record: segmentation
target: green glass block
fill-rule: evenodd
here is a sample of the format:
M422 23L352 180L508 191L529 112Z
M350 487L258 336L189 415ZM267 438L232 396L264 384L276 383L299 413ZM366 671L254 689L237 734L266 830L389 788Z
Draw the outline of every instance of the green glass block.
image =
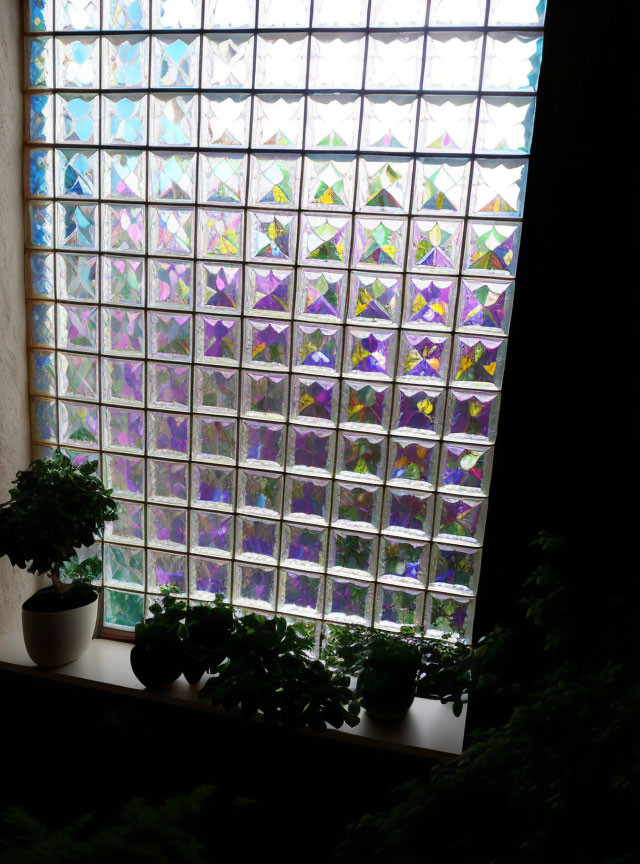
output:
M114 627L120 629L133 629L138 622L142 621L144 613L144 595L140 594L116 590L105 589L105 603L104 622L105 626Z

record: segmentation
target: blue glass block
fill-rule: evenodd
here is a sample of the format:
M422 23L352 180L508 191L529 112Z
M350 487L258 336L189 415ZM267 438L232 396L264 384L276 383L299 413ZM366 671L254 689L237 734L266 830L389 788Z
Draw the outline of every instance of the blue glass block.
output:
M35 441L56 443L58 430L56 406L56 401L48 399L34 398L31 405L32 411L32 436Z
M53 204L50 202L30 202L28 206L29 225L28 230L29 245L38 248L51 248L53 245Z
M28 185L29 195L34 196L53 197L52 166L52 150L30 149L28 157Z
M134 30L147 29L149 25L148 10L149 0L104 0L103 4L105 8L104 15L104 28L112 30Z
M105 601L104 622L105 626L128 630L133 629L138 622L142 621L144 614L144 595L135 593L105 588Z
M56 392L55 356L53 352L41 351L33 351L30 358L31 362L31 388L32 392L44 395L50 395L54 396Z
M58 245L66 248L97 249L97 228L98 210L97 205L89 204L67 204L58 202L57 206L58 226Z
M53 142L53 95L37 94L28 97L27 110L27 116L28 136L31 141L48 142Z
M28 254L28 270L30 274L30 294L37 297L54 297L54 258L52 253L41 254L36 252Z
M35 37L27 39L27 80L29 88L49 88L53 86L53 38L48 37Z
M33 32L51 31L53 28L53 0L29 0L27 13L28 29Z
M63 142L85 144L98 143L99 96L88 93L86 94L58 94L57 127L57 142Z
M76 150L58 149L56 153L56 184L58 197L82 197L93 198L97 197L98 165L98 150Z
M32 303L30 311L30 342L32 346L49 347L55 347L55 323L54 312L55 306L51 303Z

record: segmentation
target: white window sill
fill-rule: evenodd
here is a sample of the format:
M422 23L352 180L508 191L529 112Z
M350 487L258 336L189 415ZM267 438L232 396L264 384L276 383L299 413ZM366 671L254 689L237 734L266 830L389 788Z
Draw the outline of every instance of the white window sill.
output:
M165 691L147 691L133 674L129 659L131 644L103 639L94 639L88 651L77 661L54 669L38 667L28 658L21 631L0 636L0 669L34 675L42 678L61 681L192 709L222 714L224 710L204 705L198 701L199 686L190 686L182 676ZM373 721L363 710L360 724L354 728L343 726L340 730L329 729L323 733L314 733L304 729L304 734L321 734L322 737L416 755L444 760L462 752L467 706L463 706L461 717L455 717L450 704L444 705L436 700L416 698L407 716L401 721L392 725L384 725Z

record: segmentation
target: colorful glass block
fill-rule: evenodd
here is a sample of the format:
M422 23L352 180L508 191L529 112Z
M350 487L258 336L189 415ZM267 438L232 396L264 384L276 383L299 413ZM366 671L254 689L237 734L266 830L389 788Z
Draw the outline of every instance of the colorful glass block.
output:
M151 455L179 458L187 458L189 454L189 440L190 418L186 415L149 412L148 417L149 426L148 435L148 450Z
M450 543L461 543L469 545L480 545L483 538L487 503L486 499L470 498L439 494L435 520L437 539Z
M364 427L369 431L385 431L388 425L391 406L392 390L390 385L362 384L348 380L343 381L342 394L341 424L348 428L356 428Z
M313 371L317 374L338 374L340 370L340 364L342 352L342 328L316 324L296 324L294 338L294 354L292 364L295 371L306 372Z
M389 481L403 485L426 489L434 489L439 451L438 446L433 442L397 438L393 440L390 446L389 471Z
M487 494L490 480L493 452L492 448L451 444L445 444L440 469L439 489L446 492L455 492L468 495L479 494Z
M158 88L196 88L199 83L200 38L196 35L183 34L181 35L153 36L152 43L151 86Z
M431 384L445 383L446 379L449 361L450 345L450 337L419 332L403 331L401 335L401 346L398 373L398 377L413 382L420 379L428 379Z
M240 470L239 475L238 500L238 509L242 512L252 513L261 516L278 518L282 510L283 484L283 476L279 474L247 470Z
M369 267L389 269L400 269L404 248L406 225L404 220L394 219L388 219L356 217L352 261L355 267Z
M396 276L379 276L363 273L352 273L348 319L354 323L360 323L397 324L400 314L402 290L402 279Z
M347 363L345 371L347 374L356 373L363 376L382 378L389 378L393 372L396 347L396 334L388 331L366 329L353 327L348 329L346 355Z
M163 588L171 588L174 594L185 595L187 590L187 556L174 554L167 552L157 552L149 550L147 557L148 590L158 592Z
M49 202L30 201L28 205L27 226L27 241L28 245L34 248L51 248L54 244L54 231L53 204Z
M470 222L468 226L466 246L464 260L464 269L471 274L478 273L482 274L511 276L515 275L520 238L521 224L474 222Z
M191 501L195 506L227 511L233 508L235 497L236 473L235 469L193 463L191 470Z
M245 323L245 334L244 338L245 354L245 364L267 368L288 370L288 365L290 342L290 324L276 322L247 319Z
M31 296L39 298L53 298L55 291L55 281L54 258L52 253L45 253L31 252L26 255L25 265L27 278L27 290Z
M96 353L98 342L98 309L94 306L80 306L61 304L57 306L58 347Z
M104 251L129 252L139 253L145 251L145 208L140 206L104 204L102 208L103 247Z
M141 546L144 541L144 504L133 501L117 500L118 516L116 520L106 523L104 533L105 539L120 540L130 544Z
M195 95L186 93L173 95L151 94L149 107L151 119L149 132L150 144L154 146L181 147L195 146L197 141L197 131L198 101Z
M219 155L208 153L200 153L199 201L207 203L214 203L219 205L242 204L245 200L245 190L246 156L229 154Z
M98 399L98 373L97 358L79 355L58 353L58 395L95 401Z
M193 268L191 263L160 259L151 259L149 263L149 301L150 305L166 308L186 309L192 306L192 299Z
M144 357L144 336L145 332L143 312L128 309L112 308L105 308L102 312L102 345L104 353L115 354L121 354Z
M111 89L147 88L149 84L149 37L136 35L118 36L113 35L102 40L102 86Z
M142 404L144 396L145 364L141 361L122 360L111 358L105 358L100 362L103 374L102 385L102 400L109 403L130 404L134 403Z
M373 607L373 586L369 584L332 577L328 577L326 593L325 616L328 620L368 626L371 622Z
M323 578L319 575L304 573L291 570L282 570L280 576L279 601L278 605L279 611L286 611L314 617L320 617L322 608Z
M333 210L348 210L352 207L356 162L353 156L344 156L334 155L330 160L325 156L312 156L305 157L305 176L303 198L304 206L312 209Z
M98 219L98 206L94 204L86 204L64 203L58 202L56 206L56 231L57 245L62 248L96 249L98 245L97 223Z
M198 361L223 365L236 365L238 360L240 348L240 324L238 320L229 318L216 318L199 315L196 318L196 354Z
M227 514L194 510L191 513L191 530L190 549L201 554L230 557L232 553L234 532L233 517Z
M429 547L427 543L408 539L401 539L394 537L383 537L382 542L379 566L379 577L388 582L393 582L402 584L425 585L428 562L428 555Z
M191 379L191 367L175 364L148 363L148 403L150 407L165 409L187 410L190 406L191 389L190 385Z
M442 429L444 411L445 391L399 386L397 387L392 428L394 432L400 432L406 434L413 434L415 430L419 430L424 437L439 437Z
M332 530L330 541L329 564L330 572L338 574L344 574L361 578L370 579L375 571L378 541L377 536L373 534L363 534L350 531Z
M284 523L282 530L282 547L281 560L286 566L299 567L307 570L324 570L326 566L327 534L326 528L314 525L302 524Z
M30 306L30 344L35 347L55 347L56 340L55 313L55 308L54 304L46 303L32 303Z
M377 211L395 213L408 211L411 190L412 168L412 160L408 158L402 158L390 160L384 157L368 157L359 160L359 182L358 207L366 212L373 212Z
M425 157L416 161L416 175L413 205L413 212L421 214L446 215L464 215L467 201L467 189L469 174L469 161L464 159Z
M186 256L191 255L194 236L195 215L194 210L187 208L149 207L149 250L151 254Z
M145 490L145 475L144 460L138 457L115 454L104 454L103 459L104 481L108 487L113 489L115 496L142 500Z
M336 382L294 376L293 383L293 393L292 418L302 422L309 422L315 425L331 425L335 426L337 418L339 389Z
M454 597L450 595L429 592L425 612L425 632L427 637L436 638L448 637L453 640L469 641L470 637L473 618L474 602L467 597Z
M385 496L385 502L383 518L383 530L393 534L400 534L427 538L431 535L433 518L433 494L392 488L387 488Z
M245 516L239 516L236 520L236 554L245 559L256 559L275 563L278 555L279 533L279 524L273 521Z
M105 584L134 589L144 589L145 580L144 553L142 549L112 544L104 544L103 568Z
M238 371L232 370L211 368L196 366L195 371L194 400L194 406L196 410L207 413L230 414L237 414L238 394Z
M301 270L298 274L298 281L296 317L310 320L327 321L341 320L343 314L346 291L346 275L340 273L311 270Z
M244 462L251 463L266 467L282 467L284 458L285 428L282 424L243 420L240 427L240 450L241 458Z
M248 416L282 420L286 420L289 383L289 375L270 374L259 372L244 372L243 377L243 413Z
M247 266L245 273L246 277L245 313L271 317L289 317L291 313L294 279L294 271L289 269L275 268L263 268Z
M223 419L195 415L194 420L193 444L194 458L204 461L225 464L234 464L236 460L237 421L229 419Z
M302 214L301 221L300 262L309 265L318 263L322 266L333 267L346 267L349 259L351 236L351 218L347 216L336 215L330 216L322 215Z
M289 432L288 465L292 470L301 471L308 475L317 474L326 476L332 472L335 444L334 435L330 430L304 427L291 427Z
M98 301L98 258L94 255L57 253L56 258L56 263L58 298L68 300L83 300Z
M150 0L106 0L106 8L104 18L104 28L112 30L129 30L148 29L149 25L148 10Z
M419 592L399 589L386 586L379 586L376 596L375 621L379 628L397 631L404 627L412 627L416 628L421 625L424 605L424 592Z
M84 36L80 37L56 37L56 86L60 88L94 88L99 86L100 75L99 62L99 38L92 36Z
M111 407L107 407L102 410L103 424L103 441L106 450L122 450L126 452L144 453L145 445L145 416L142 411Z
M42 395L56 396L56 375L55 356L53 352L47 351L30 351L30 392Z
M331 482L324 479L288 476L285 491L285 517L300 521L327 524L329 517Z
M468 153L472 149L477 103L475 97L461 95L449 96L433 94L423 98L421 108L421 119L418 140L418 146L421 151L447 153Z
M405 295L405 301L404 326L419 328L426 327L430 329L451 329L456 297L456 281L449 279L435 279L425 276L408 275L407 280L407 289Z
M274 609L276 598L276 569L268 567L257 567L240 564L235 567L234 584L234 598L243 605L260 609Z
M204 311L214 310L219 313L238 314L240 309L240 302L242 295L242 267L234 265L220 265L201 261L197 266L197 310Z
M414 268L426 268L434 272L450 272L458 269L463 229L463 223L451 220L413 220L411 230L411 245L409 267Z
M455 440L468 440L491 443L495 440L499 407L500 395L496 393L460 391L455 389L450 391L445 426L445 437Z
M339 476L349 479L357 479L369 482L381 482L384 478L384 470L386 458L386 442L383 437L342 432L340 435L338 468Z
M142 621L144 617L144 594L115 590L106 588L104 604L104 626L112 628L126 630L132 630L138 622Z
M191 345L193 316L186 314L165 314L151 311L148 315L149 331L149 356L161 359L173 359L180 360L191 356Z
M333 519L333 524L342 527L348 527L356 530L371 529L377 528L379 520L381 496L381 491L379 487L358 485L341 481L334 484Z
M28 194L33 197L51 197L53 194L53 154L51 150L35 149L31 149L27 151L26 160L26 177Z
M528 164L526 160L477 160L474 167L470 213L475 216L488 216L492 218L508 217L512 218L522 216Z
M32 94L25 97L26 126L27 136L30 141L37 142L53 142L53 109L55 96L48 94Z
M28 0L27 13L27 27L31 32L50 31L53 29L53 0Z
M147 94L127 94L123 95L117 94L105 94L102 98L102 116L103 136L106 144L126 145L131 146L147 144Z
M251 258L255 260L271 260L282 263L292 263L295 256L295 245L296 215L292 213L278 213L273 215L252 211L249 215L250 224L249 229L250 234L249 251Z
M201 557L191 556L189 564L189 594L191 599L202 600L214 600L218 594L226 600L230 600L230 567L228 562Z
M37 36L26 39L26 79L27 85L30 89L49 88L53 87L53 38Z
M99 143L98 131L99 127L99 96L86 93L73 93L71 94L58 94L56 110L56 140L60 143L71 143L85 145L95 144Z
M244 217L242 211L210 210L199 210L199 256L218 259L225 258L237 259L242 257L243 237L243 223Z
M275 154L263 156L251 156L251 167L250 203L271 207L285 207L297 206L299 195L301 160L298 156Z
M505 340L476 336L457 336L451 372L451 377L458 385L490 389L498 389L501 383L507 344Z
M149 544L153 546L186 551L187 535L187 513L186 509L171 507L161 507L149 504L147 508L147 536ZM154 575L150 573L151 578Z
M57 443L58 433L58 422L57 418L56 401L42 398L33 398L30 405L32 437L35 441Z

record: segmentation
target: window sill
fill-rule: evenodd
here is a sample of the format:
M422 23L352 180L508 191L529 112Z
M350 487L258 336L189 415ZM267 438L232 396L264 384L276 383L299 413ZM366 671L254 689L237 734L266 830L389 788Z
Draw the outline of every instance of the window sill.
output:
M80 658L72 663L53 669L38 667L28 658L21 631L0 636L0 669L117 693L195 710L224 714L224 710L204 705L198 701L198 686L190 686L182 676L166 690L153 692L146 690L134 675L129 662L130 644L104 639L94 639L88 651ZM416 698L407 716L401 722L391 725L378 724L362 711L360 724L352 729L346 726L339 730L329 729L323 733L314 733L304 729L302 734L320 734L325 738L442 760L446 760L462 752L467 705L460 716L456 718L450 705L444 705L435 700Z

